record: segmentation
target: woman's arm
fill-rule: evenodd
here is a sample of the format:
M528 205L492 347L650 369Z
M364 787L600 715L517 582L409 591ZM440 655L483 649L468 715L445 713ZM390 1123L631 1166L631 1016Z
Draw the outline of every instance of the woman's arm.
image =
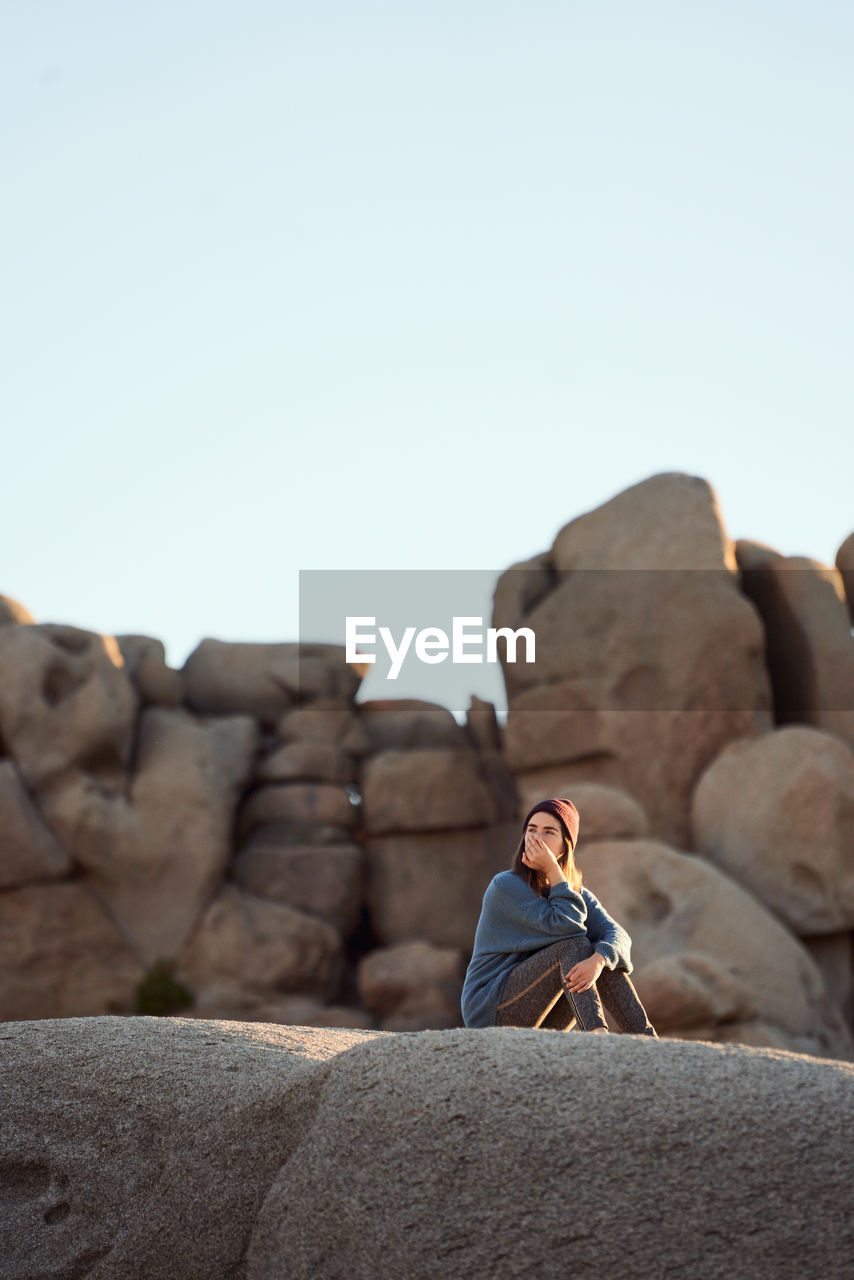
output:
M631 972L633 967L631 961L631 938L625 929L607 913L594 895L585 887L587 911L586 931L595 951L602 956L608 968Z
M493 883L487 891L487 897L496 925L525 939L528 944L517 949L521 950L535 948L544 936L552 938L584 934L587 909L584 899L563 880L552 887L546 900L534 893L520 877L516 877L511 889L499 887Z

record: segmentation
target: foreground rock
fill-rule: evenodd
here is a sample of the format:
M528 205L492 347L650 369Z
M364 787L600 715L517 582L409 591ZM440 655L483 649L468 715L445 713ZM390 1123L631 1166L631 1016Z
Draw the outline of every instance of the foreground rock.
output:
M421 1033L364 1043L330 1063L306 1140L277 1177L262 1208L248 1253L248 1280L322 1280L366 1275L381 1280L433 1280L444 1277L609 1276L614 1280L672 1276L749 1280L843 1280L854 1263L854 1224L848 1211L850 1162L845 1130L854 1115L854 1067L770 1051L610 1036L504 1029Z
M0 1124L0 1195L3 1247L0 1251L0 1277L6 1280L48 1275L60 1280L213 1280L234 1275L268 1186L309 1127L321 1064L365 1036L360 1031L329 1031L176 1019L103 1017L8 1024L0 1028L0 1068L5 1086Z
M411 1035L153 1018L100 1018L8 1024L0 1030L4 1102L0 1117L0 1181L4 1235L1 1280L49 1275L58 1280L334 1280L371 1275L379 1280L577 1275L630 1280L656 1275L748 1280L846 1280L854 1266L854 1220L850 1214L848 1134L854 1121L854 1066L771 1050L515 1029L434 1031ZM582 1158L583 1122L596 1125L595 1177ZM508 1187L536 1188L536 1195L508 1195Z

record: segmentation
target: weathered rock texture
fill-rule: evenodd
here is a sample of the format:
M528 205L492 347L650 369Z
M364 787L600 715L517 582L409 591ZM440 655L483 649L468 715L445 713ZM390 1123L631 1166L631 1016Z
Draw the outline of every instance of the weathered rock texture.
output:
M433 1279L438 1276L608 1275L618 1280L661 1274L756 1280L847 1280L854 1266L848 1137L854 1118L854 1066L779 1051L628 1036L586 1036L512 1029L428 1031L413 1035L173 1019L101 1018L9 1024L0 1030L4 1102L0 1115L0 1183L3 1223L2 1280L44 1275L95 1280L245 1280ZM596 1125L595 1175L580 1156L579 1116Z
M360 1031L328 1031L175 1019L103 1017L12 1023L0 1028L0 1068L4 1082L4 1104L0 1112L0 1211L3 1245L0 1251L0 1278L11 1280L50 1275L58 1280L177 1280L212 1280L236 1276L266 1191L310 1124L323 1062L362 1039Z
M772 1051L617 1037L565 1036L558 1032L504 1030L425 1033L362 1044L329 1064L310 1130L272 1185L261 1210L248 1250L247 1280L267 1280L284 1261L293 1280L362 1275L388 1280L464 1276L514 1277L607 1275L620 1280L656 1275L841 1280L854 1262L854 1232L848 1211L850 1163L842 1118L853 1112L852 1067ZM596 1139L582 1135L592 1124Z

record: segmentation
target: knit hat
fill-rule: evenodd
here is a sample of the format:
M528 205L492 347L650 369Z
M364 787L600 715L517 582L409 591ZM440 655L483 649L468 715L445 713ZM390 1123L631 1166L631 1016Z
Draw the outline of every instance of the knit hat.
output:
M542 811L547 812L558 818L565 832L569 837L574 851L577 843L580 820L578 812L572 802L565 798L551 798L534 805L525 818L523 824L523 832L525 831L530 820L534 813Z

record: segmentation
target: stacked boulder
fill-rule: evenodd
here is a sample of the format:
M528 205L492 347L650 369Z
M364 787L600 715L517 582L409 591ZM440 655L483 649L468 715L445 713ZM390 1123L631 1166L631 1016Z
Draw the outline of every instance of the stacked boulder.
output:
M516 798L512 778L500 760L498 727L491 704L476 703L464 727L443 707L411 700L363 703L359 715L371 748L364 761L361 786L367 874L366 899L371 931L380 947L364 957L358 973L362 1001L380 1016L382 1028L399 1030L459 1025L462 981L485 886L494 874L508 865L508 845L515 831Z
M625 789L640 800L655 831L681 845L689 838L691 793L705 766L734 738L756 735L771 728L772 693L763 660L764 636L759 616L740 590L733 546L725 535L714 494L706 482L688 475L663 475L636 486L562 528L548 553L509 569L497 583L492 626L533 629L536 636L536 663L504 663L508 705L505 756L519 783L542 794L556 794L556 781L590 781Z
M338 645L231 644L205 639L178 672L167 667L162 644L148 636L104 637L72 627L38 626L21 606L3 598L0 633L0 1020L150 1011L155 997L158 1012L320 1026L400 1027L457 1026L466 948L475 928L485 874L505 862L499 823L516 808L512 781L501 763L495 710L487 703L473 709L472 726L460 727L446 709L428 703L354 703L362 674L345 663Z

